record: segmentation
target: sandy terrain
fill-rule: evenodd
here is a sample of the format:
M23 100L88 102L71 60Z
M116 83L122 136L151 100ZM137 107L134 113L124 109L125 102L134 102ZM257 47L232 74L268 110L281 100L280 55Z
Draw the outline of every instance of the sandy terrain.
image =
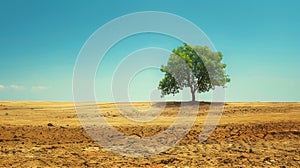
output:
M220 122L217 128L205 142L199 143L198 140L200 132L209 108L208 102L201 104L197 119L189 133L179 142L174 146L166 151L156 155L136 158L117 155L106 150L92 140L82 127L78 119L72 103L56 102L2 101L0 105L0 167L158 167L274 167L300 167L300 103L227 103ZM180 103L169 103L161 115L153 121L141 123L137 123L124 118L112 103L100 103L98 105L109 123L119 130L128 135L143 137L154 135L168 127L176 118ZM134 103L135 107L139 110L149 109L150 103ZM160 108L158 104L154 104L154 108ZM102 133L104 134L108 131L104 128ZM122 110L126 110L126 104Z

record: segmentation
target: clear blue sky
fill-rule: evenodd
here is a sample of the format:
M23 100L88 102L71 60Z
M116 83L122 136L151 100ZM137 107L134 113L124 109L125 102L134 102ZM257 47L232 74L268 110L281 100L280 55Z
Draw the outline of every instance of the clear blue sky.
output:
M214 44L216 48L224 54L224 61L227 65L227 72L232 80L227 89L226 101L300 101L300 11L300 1L294 0L281 1L277 0L225 1L221 0L193 1L160 0L144 1L131 1L127 0L121 1L112 0L108 1L65 1L51 0L46 1L30 0L25 1L19 0L1 0L0 5L0 69L0 100L53 100L72 101L72 81L74 64L81 48L90 35L101 26L113 19L126 14L143 11L158 11L169 12L185 18L193 22L204 31ZM153 37L146 36L137 37L133 40L128 39L126 46L133 50L143 46L141 40L150 45L165 47L170 50L178 46L165 45L164 38L157 38L156 43L149 43ZM157 85L158 80L155 76L159 76L158 71L152 71L156 74L146 82L141 74L136 80L144 81L145 86L136 86L139 91L133 92L137 98L144 99L144 94L150 92L146 89ZM108 97L102 97L101 89L96 89L101 101L110 101ZM109 69L110 59L106 59L103 66ZM115 50L113 53L122 55L129 54ZM174 41L167 44L178 44ZM97 83L101 83L99 76Z

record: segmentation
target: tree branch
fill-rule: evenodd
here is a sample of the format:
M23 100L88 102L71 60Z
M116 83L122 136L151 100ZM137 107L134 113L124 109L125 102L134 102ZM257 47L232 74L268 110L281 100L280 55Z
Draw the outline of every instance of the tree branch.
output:
M204 78L202 75L200 81L199 79L195 88L194 86L195 91L199 89L200 85L202 82L202 81Z

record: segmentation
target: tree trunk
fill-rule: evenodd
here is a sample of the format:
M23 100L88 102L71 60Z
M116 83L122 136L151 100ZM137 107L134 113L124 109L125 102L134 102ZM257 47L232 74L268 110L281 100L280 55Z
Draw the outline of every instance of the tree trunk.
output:
M192 102L195 102L195 92L192 92Z
M195 89L194 91L193 87L191 87L192 101L193 102L195 102Z

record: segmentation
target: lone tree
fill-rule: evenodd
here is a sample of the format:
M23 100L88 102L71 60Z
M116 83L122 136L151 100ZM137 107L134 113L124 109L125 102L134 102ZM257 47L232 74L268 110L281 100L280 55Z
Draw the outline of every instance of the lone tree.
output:
M215 89L215 86L221 86L225 87L225 83L230 82L230 79L224 70L226 66L226 64L221 63L223 56L221 52L214 52L210 50L207 46L196 46L192 47L187 44L182 45L184 46L179 46L178 48L173 50L169 58L167 66L162 65L161 71L165 73L164 78L160 82L158 88L161 90L162 96L173 94L173 96L181 90L186 87L190 88L193 103L195 100L195 94L196 92L200 93L207 92L212 89Z

